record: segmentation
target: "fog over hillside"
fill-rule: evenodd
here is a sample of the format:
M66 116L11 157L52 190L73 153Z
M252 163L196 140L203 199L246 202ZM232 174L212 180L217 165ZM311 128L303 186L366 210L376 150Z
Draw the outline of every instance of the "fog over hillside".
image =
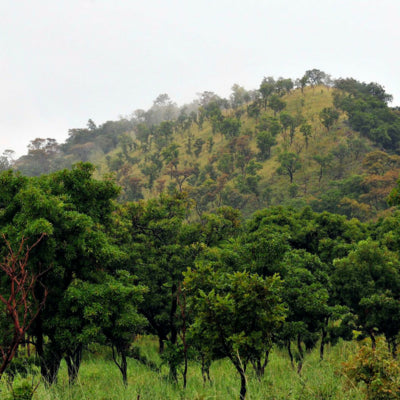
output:
M297 78L307 69L318 68L338 77L354 76L361 81L381 83L394 97L394 104L398 103L400 96L398 78L399 57L395 51L399 37L397 26L400 14L400 3L392 0L363 2L354 0L344 2L305 0L231 2L226 0L214 1L135 1L63 0L58 2L22 0L18 2L4 2L0 19L1 88L0 95L0 153L9 147L20 155L26 152L29 141L37 137L51 137L63 142L69 129L85 125L89 117L98 123L117 119L120 114L127 114L138 108L148 109L159 93L167 93L179 106L195 98L197 93L210 89L224 97L228 95L233 84L237 83L249 89L256 89L264 76L281 76Z

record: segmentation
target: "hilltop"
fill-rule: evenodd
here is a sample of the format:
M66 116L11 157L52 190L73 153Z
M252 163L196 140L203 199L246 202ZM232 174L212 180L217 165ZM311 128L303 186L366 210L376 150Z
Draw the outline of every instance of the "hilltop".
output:
M97 175L111 174L122 188L120 201L133 201L155 197L164 192L184 191L193 199L194 209L199 217L204 213L225 205L240 209L246 215L270 205L287 205L297 208L309 205L316 211L326 210L365 220L378 216L388 208L386 198L398 179L400 171L400 158L397 154L400 135L399 112L387 106L390 98L379 84L364 84L353 79L332 80L323 71L308 70L299 80L264 78L258 89L249 91L238 85L233 85L230 99L224 99L212 92L204 92L190 104L178 108L165 93L157 97L149 111L139 110L117 121L109 121L98 126L90 119L86 128L71 129L67 141L59 146L55 140L38 138L31 142L28 154L15 162L12 167L27 175L37 175L68 167L79 161L89 161L97 165Z

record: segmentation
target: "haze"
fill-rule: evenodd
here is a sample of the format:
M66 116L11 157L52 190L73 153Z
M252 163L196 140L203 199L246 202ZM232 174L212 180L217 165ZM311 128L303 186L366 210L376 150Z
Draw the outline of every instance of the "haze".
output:
M26 152L29 141L37 137L56 138L60 143L66 139L69 128L84 127L89 117L99 124L139 108L148 109L159 93L167 93L179 106L196 98L196 93L211 90L222 96L229 96L231 85L238 83L248 89L257 89L264 76L299 78L307 69L318 68L336 77L353 77L361 81L381 83L394 97L393 105L400 103L399 62L398 45L399 41L400 1L335 0L261 0L145 1L101 0L18 1L0 0L1 9L0 22L0 151L13 148L19 156Z

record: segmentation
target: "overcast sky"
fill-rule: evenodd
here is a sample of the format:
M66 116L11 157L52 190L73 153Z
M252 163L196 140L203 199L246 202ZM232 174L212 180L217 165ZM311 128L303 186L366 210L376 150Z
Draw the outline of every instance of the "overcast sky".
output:
M126 115L139 108L148 109L159 93L167 93L179 106L194 99L197 93L209 90L227 97L233 84L237 83L248 89L256 89L264 76L299 78L307 69L318 68L336 77L353 77L361 81L381 83L394 97L394 105L400 104L400 0L113 0L0 0L0 154L9 147L21 155L27 152L29 141L37 137L50 137L62 142L66 139L69 128L84 127L90 117L98 124Z

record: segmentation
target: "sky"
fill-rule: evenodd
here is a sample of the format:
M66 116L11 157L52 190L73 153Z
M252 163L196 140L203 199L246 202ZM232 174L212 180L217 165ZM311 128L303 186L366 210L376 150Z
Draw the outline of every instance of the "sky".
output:
M352 77L360 81L380 83L394 98L393 105L400 105L400 0L55 0L0 0L0 154L6 149L14 150L17 156L26 154L29 142L37 137L54 138L61 144L68 136L68 129L85 127L89 118L99 124L127 115L138 109L148 109L159 94L166 93L179 105L190 102L206 89L228 98L234 82L252 90L258 88L264 76L299 78L309 69L317 68L336 77Z

